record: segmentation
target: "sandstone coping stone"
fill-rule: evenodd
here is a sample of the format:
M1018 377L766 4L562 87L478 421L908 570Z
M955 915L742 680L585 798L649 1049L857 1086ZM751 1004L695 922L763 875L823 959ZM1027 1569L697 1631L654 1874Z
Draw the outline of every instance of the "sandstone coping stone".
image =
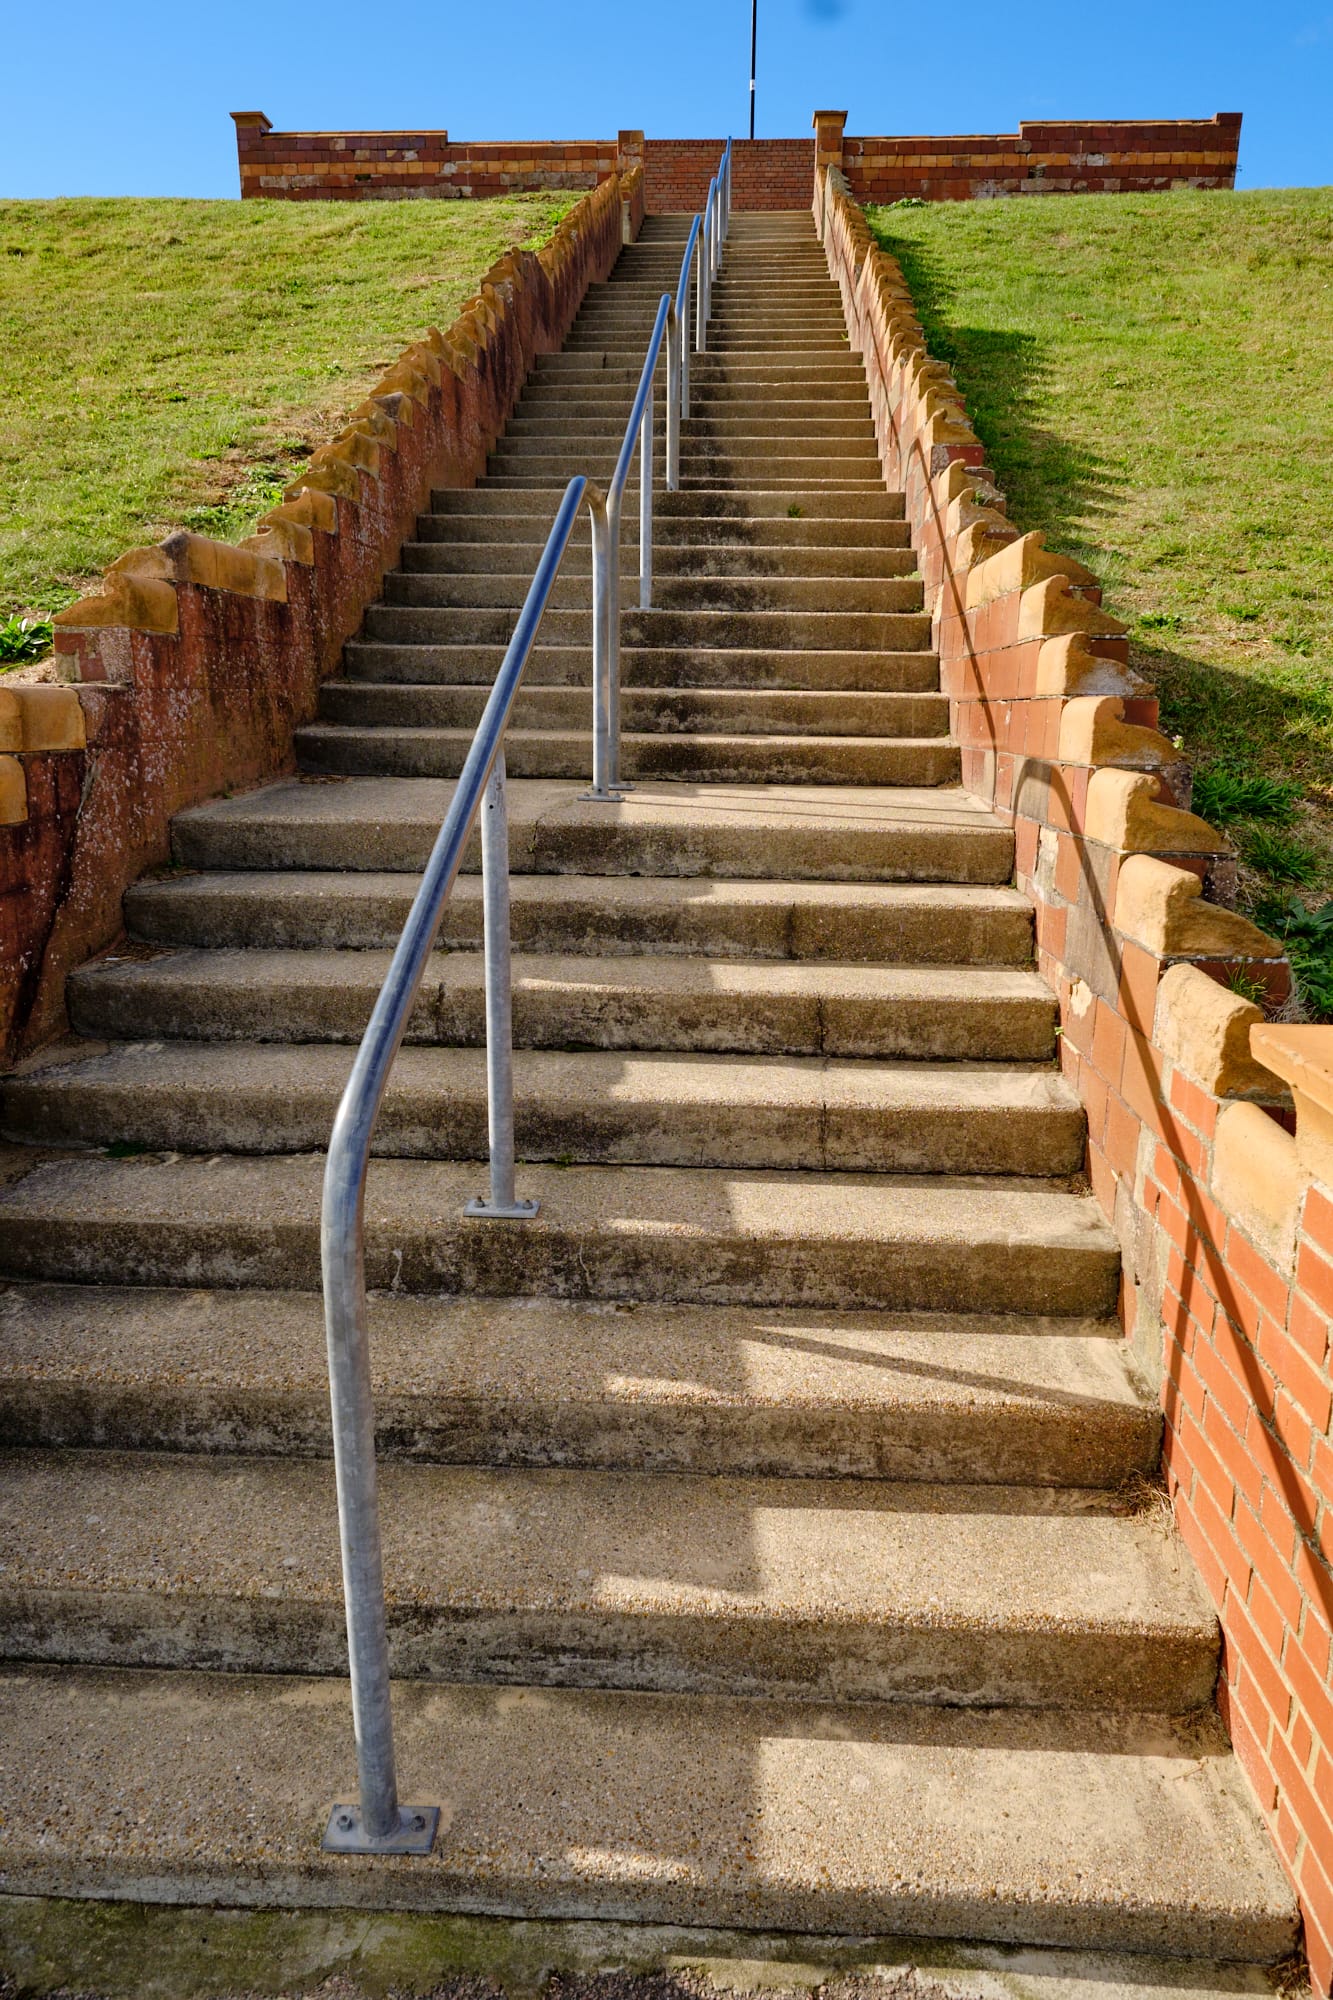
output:
M1095 771L1089 781L1083 828L1085 838L1128 853L1230 855L1231 850L1224 837L1204 819L1162 801L1162 783L1158 776L1106 767Z
M1049 576L1024 589L1020 601L1017 636L1019 640L1048 637L1073 632L1097 636L1124 637L1128 628L1077 592L1076 580L1063 571Z
M1110 695L1128 698L1149 694L1152 687L1127 662L1110 652L1108 640L1079 633L1068 633L1046 640L1040 648L1037 662L1035 692L1040 697L1066 696L1071 698Z
M1296 1158L1304 1174L1333 1188L1333 1026L1257 1024L1251 1028L1251 1049L1257 1061L1283 1079L1291 1088L1296 1108Z
M967 581L967 609L974 610L1016 590L1024 591L1052 579L1065 579L1065 586L1095 586L1097 580L1094 573L1072 559L1056 555L1046 550L1044 532L1036 529L1018 538L1010 546L970 572Z
M1127 856L1119 871L1113 920L1116 930L1162 957L1213 957L1269 960L1284 958L1282 947L1238 913L1203 901L1201 879L1189 869L1179 868L1146 853Z
M1165 1056L1213 1095L1224 1098L1255 1098L1270 1102L1286 1098L1273 1073L1251 1054L1251 1030L1263 1023L1263 1011L1254 1003L1224 987L1196 965L1183 963L1167 968L1158 987L1153 1033L1154 1044Z
M1156 770L1180 764L1181 758L1174 744L1157 730L1124 721L1124 699L1118 695L1086 694L1067 700L1060 718L1059 761L1093 766L1114 765L1119 767Z
M1305 1179L1299 1166L1295 1139L1255 1104L1234 1101L1221 1108L1214 1138L1212 1192L1224 1209L1283 1266L1290 1266L1294 1252L1297 1221Z

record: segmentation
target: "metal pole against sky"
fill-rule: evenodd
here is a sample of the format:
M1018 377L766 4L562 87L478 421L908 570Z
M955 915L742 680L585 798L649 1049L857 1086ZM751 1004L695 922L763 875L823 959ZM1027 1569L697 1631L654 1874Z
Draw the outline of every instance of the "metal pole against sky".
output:
M756 81L757 27L757 8L758 0L751 0L751 54L749 96L749 136L752 141L755 136L755 103Z

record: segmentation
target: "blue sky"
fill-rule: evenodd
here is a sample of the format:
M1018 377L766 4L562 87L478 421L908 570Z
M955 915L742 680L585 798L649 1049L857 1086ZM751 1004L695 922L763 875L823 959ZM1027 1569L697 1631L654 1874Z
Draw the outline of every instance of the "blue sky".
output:
M16 5L4 29L5 66L13 79L0 129L0 195L133 194L232 196L237 192L231 109L263 109L279 127L444 126L457 138L592 138L637 125L658 136L710 136L745 130L750 0L671 0L665 9L564 0L450 0L404 9L322 0L317 7L230 0L224 8L66 0L57 14ZM759 134L803 134L817 105L848 108L850 132L986 132L1014 130L1021 117L1207 116L1220 109L1244 111L1241 187L1333 183L1333 0L1255 6L1252 0L1114 0L1057 8L957 0L938 10L897 0L760 0Z

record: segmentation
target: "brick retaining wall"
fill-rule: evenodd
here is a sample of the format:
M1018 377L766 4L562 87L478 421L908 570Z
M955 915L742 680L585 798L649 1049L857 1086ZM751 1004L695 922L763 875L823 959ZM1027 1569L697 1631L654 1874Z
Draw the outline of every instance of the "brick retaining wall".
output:
M293 769L292 730L313 714L321 680L333 671L433 488L472 486L510 415L536 356L559 350L590 282L603 280L642 217L642 174L608 179L569 211L541 252L510 251L494 266L453 325L408 347L337 437L313 453L279 505L240 546L185 533L120 557L105 574L102 592L70 606L55 618L56 663L67 685L0 690L0 1062L43 1041L62 1027L66 973L119 935L123 892L144 870L167 861L171 815L229 788L248 787Z
M1225 837L1189 810L1189 772L1174 744L1157 732L1154 691L1129 667L1126 628L1102 610L1096 576L1010 524L960 395L944 364L931 358L900 267L874 243L839 171L820 170L815 216L843 296L851 343L863 355L887 486L904 491L967 785L1014 825L1017 885L1034 901L1037 966L1060 999L1062 1067L1088 1113L1087 1173L1123 1248L1123 1324L1146 1376L1158 1386L1165 1419L1163 1466L1176 1520L1218 1613L1224 1643L1218 1701L1279 1853L1300 1897L1316 1994L1333 1986L1333 1026L1274 1025L1244 991L1286 999L1291 973L1279 947L1232 908L1237 857Z

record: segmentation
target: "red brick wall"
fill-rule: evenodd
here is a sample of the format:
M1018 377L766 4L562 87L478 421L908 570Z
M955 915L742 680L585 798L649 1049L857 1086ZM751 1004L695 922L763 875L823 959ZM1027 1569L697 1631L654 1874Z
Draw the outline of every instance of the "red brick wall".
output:
M1038 194L1163 190L1179 184L1209 188L1234 187L1242 115L1220 114L1207 121L1118 122L1024 121L1014 135L949 138L844 138L842 164L855 198L882 204L906 197L945 200Z
M863 354L887 485L905 494L967 783L1014 824L1017 884L1033 899L1038 965L1061 1003L1061 1061L1088 1114L1087 1174L1124 1250L1123 1323L1144 1371L1159 1384L1165 1420L1164 1470L1176 1520L1218 1613L1224 1641L1219 1703L1275 1844L1300 1899L1316 1994L1333 1988L1333 1028L1270 1025L1227 981L1243 971L1280 1001L1290 978L1281 950L1226 904L1236 865L1226 839L1186 809L1188 774L1174 745L1156 733L1154 693L1129 667L1124 627L1101 610L1096 577L1013 528L984 468L984 452L946 368L930 358L902 271L872 242L861 211L830 172L816 192L816 219L843 297L852 346Z
M734 210L796 209L809 207L814 160L812 139L733 140L732 187ZM648 140L644 144L647 209L652 213L701 212L710 180L717 171L725 140Z
M841 163L857 199L884 203L907 196L937 200L1032 194L1166 189L1174 185L1233 187L1242 116L1220 113L1211 120L1146 122L1027 121L1016 134L966 137L843 137ZM590 188L617 167L618 141L450 143L447 132L276 132L261 113L235 113L242 198L321 199L467 198L546 188ZM733 141L733 203L738 210L797 209L809 203L814 165L813 140L793 138ZM648 211L696 213L701 209L725 142L716 140L648 139L643 146Z
M447 132L277 132L260 113L240 113L235 116L242 198L313 199L477 198L513 192L549 189L590 189L617 168L617 141L450 143Z

